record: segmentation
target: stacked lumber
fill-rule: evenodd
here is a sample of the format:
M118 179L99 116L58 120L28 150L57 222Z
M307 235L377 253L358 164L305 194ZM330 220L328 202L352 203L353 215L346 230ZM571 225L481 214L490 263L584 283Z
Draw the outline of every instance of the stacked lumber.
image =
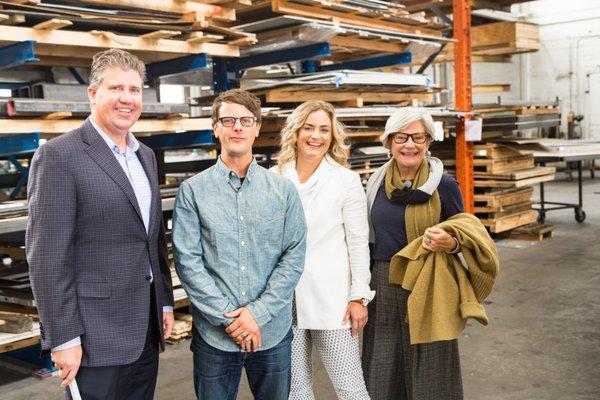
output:
M187 338L192 336L193 319L191 315L182 313L175 313L175 321L173 329L170 337L165 341L170 344L175 344L183 342Z
M478 104L474 105L474 110L482 120L482 125L483 139L486 140L496 137L519 136L524 132L529 130L552 129L558 129L561 121L561 106L556 102L516 102L518 103L500 104Z
M24 261L14 261L9 265L4 265L0 266L0 308L6 310L27 313L35 312L36 303L34 299L29 278L28 264ZM24 259L24 249L17 249L13 248L8 251L7 247L3 246L0 250L0 255L6 257L18 252L21 253L18 258Z
M508 147L494 143L486 143L474 146L474 181L476 192L474 196L475 204L475 213L492 233L500 233L533 223L537 219L538 213L532 209L532 202L533 184L554 180L555 174L555 167L535 167L533 156L529 154L524 155Z
M12 313L0 313L0 332L5 333L18 334L32 331L33 327L33 319L31 316Z
M424 75L391 73L364 71L342 70L340 71L317 73L279 79L246 80L242 82L242 88L252 92L264 101L263 106L271 107L275 105L297 103L313 99L318 99L335 103L353 103L355 107L368 103L409 103L415 100L431 105L435 100L436 91L430 78Z
M232 57L239 56L239 47L256 43L255 35L224 27L223 23L235 21L235 7L241 2L226 2L222 5L216 4L204 4L196 1L162 0L152 0L123 2L116 0L84 0L71 3L87 8L66 6L60 1L31 2L32 4L19 0L2 0L0 4L0 16L4 17L5 24L0 25L0 46L31 40L35 41L35 53L39 58L39 65L70 66L68 67L89 66L93 55L98 51L109 48L120 48L136 54L146 62L156 62L180 57L191 54L205 53L210 55Z
M502 233L535 222L538 216L537 211L532 208L533 185L555 179L555 167L536 167L532 154L523 154L509 147L496 143L481 143L474 146L474 183L475 189L474 200L475 204L474 213L492 233ZM441 159L449 172L453 173L456 165L454 149L446 145L431 148L433 155Z
M498 56L539 51L540 46L539 37L539 25L527 22L519 22L503 21L472 27L471 33L471 47L473 56ZM453 44L449 44L435 61L449 61L453 60L454 54L454 49Z
M329 42L331 54L322 56L320 64L330 61L349 61L387 53L396 54L411 51L412 63L421 62L441 48L441 44L452 41L442 36L442 29L447 27L425 17L425 13L408 13L401 2L349 0L330 1L320 0L260 0L254 2L251 6L238 9L235 28L250 33L257 34L258 46L242 49L242 55L251 55L276 50L286 49L319 42Z

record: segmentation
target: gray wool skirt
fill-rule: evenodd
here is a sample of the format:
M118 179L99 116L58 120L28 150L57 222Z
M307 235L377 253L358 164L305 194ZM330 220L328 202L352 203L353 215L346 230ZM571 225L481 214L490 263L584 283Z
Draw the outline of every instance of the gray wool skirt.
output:
M458 345L458 340L443 341L424 344L410 345L409 328L406 322L407 299L410 293L399 286L389 283L389 263L377 261L374 266L371 279L371 288L376 291L376 297L368 304L369 319L364 331L363 344L362 365L367 388L372 400L463 400L463 394Z

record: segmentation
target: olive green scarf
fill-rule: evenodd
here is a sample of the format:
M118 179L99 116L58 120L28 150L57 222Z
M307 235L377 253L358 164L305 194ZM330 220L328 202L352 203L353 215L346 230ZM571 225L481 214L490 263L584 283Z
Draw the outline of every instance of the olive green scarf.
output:
M441 208L441 204L439 195L436 184L435 190L430 194L422 189L426 184L430 177L430 165L425 157L421 164L412 183L411 187L416 187L416 189L410 189L401 178L400 172L396 162L391 162L385 176L385 188L387 196L391 201L406 204L405 213L405 228L408 243L423 235L426 229L439 223ZM393 258L390 267L390 281L395 282L402 282L404 273L402 269L397 266Z

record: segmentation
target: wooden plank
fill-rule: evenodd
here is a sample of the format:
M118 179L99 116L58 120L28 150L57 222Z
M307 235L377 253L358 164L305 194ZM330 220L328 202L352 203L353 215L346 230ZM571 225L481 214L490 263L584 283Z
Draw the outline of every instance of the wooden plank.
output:
M518 203L531 201L534 187L528 186L523 188L509 189L504 191L481 194L474 194L475 204L482 208L494 210L501 209L505 206Z
M516 188L528 186L539 183L543 182L552 181L555 179L555 174L551 174L515 181L489 180L483 180L475 179L475 187L482 188Z
M483 144L478 144L473 146L474 154L475 157L483 157L492 159L522 155L519 151L507 146L495 143L485 143Z
M186 39L186 41L193 44L196 43L205 43L218 41L224 39L224 36L220 35L208 34L204 32L192 32Z
M0 320L4 321L4 324L0 325L0 332L5 333L17 334L31 331L33 327L33 319L29 316L20 316L16 315L0 314Z
M45 120L58 120L72 117L72 113L67 111L57 111L59 112L54 112L44 115L43 118Z
M144 59L152 59L151 54L165 55L172 58L178 57L182 55L202 53L231 57L239 57L239 49L235 46L213 43L208 44L202 43L195 43L179 40L165 39L157 41L151 41L134 36L118 35L111 32L103 31L82 32L61 30L38 30L26 27L0 26L0 44L7 44L30 40L36 41L36 53L41 55L54 56L63 56L79 58L91 56L100 49L113 48L118 48L131 51ZM47 47L42 45L51 45Z
M532 155L520 155L518 156L514 156L510 158L500 159L474 159L473 164L476 168L478 167L485 168L485 171L490 174L496 174L515 171L523 169L534 168L534 160Z
M31 346L36 344L40 342L40 336L38 335L31 338L29 338L10 343L0 344L0 353L2 353L19 349Z
M480 219L483 225L489 228L490 232L495 233L499 233L535 222L537 220L538 214L535 210L528 210L514 215L492 219Z
M18 25L24 23L26 19L24 15L20 14L14 14L7 17L9 18L6 19L0 18L0 25Z
M396 93L352 91L347 92L326 90L320 91L296 90L290 90L274 89L266 91L265 96L266 102L273 103L293 103L316 99L332 102L343 102L354 99L358 97L362 98L363 102L385 103L404 102L416 99L421 102L432 103L436 97L431 93Z
M206 17L227 21L235 21L235 10L213 5L200 3L191 1L171 0L79 0L80 3L102 6L102 7L113 6L118 8L137 9L148 11L155 11L179 14L195 12L200 13Z
M532 201L526 201L521 203L511 204L507 205L500 208L495 209L491 209L486 207L474 207L474 213L480 218L484 218L497 219L495 218L505 217L523 212L532 209Z
M3 255L10 257L13 261L25 261L26 259L25 249L21 247L16 247L0 246L0 254Z
M51 30L60 29L65 27L70 26L73 24L71 21L64 19L52 18L52 19L39 23L33 26L33 29L44 30Z
M392 42L385 42L377 40L372 40L360 39L348 36L341 36L337 35L328 41L334 46L345 47L355 49L360 49L377 52L401 53L405 51L408 45L409 44L396 41Z
M84 119L68 120L52 120L30 119L0 119L0 135L5 134L9 135L19 133L39 132L52 135L59 135L77 128L83 124ZM137 121L131 129L132 133L152 133L182 131L195 131L212 129L212 122L210 118L191 118L189 119L159 120L155 119L142 119Z
M227 45L236 46L248 46L253 45L257 43L257 40L255 36L254 37L250 36L246 36L248 37L243 37L229 41Z
M484 178L504 180L520 180L555 173L556 167L534 167L532 168L502 173L490 174L476 171L474 174L475 177L480 178Z
M472 92L475 93L489 93L508 92L512 89L510 84L477 84L472 86Z
M152 32L140 35L139 37L143 39L166 39L181 35L181 31L163 30L160 30Z
M510 237L512 239L526 240L539 241L550 238L554 237L554 226L546 224L540 224L534 223L527 225L523 226L516 229L511 232Z
M399 23L396 21L389 21L357 15L350 15L344 12L332 10L319 9L315 7L293 3L283 0L272 0L271 4L273 11L278 13L304 16L312 18L338 21L351 24L376 28L384 28L400 32L417 33L439 37L441 37L441 31L419 27L417 28L410 25Z

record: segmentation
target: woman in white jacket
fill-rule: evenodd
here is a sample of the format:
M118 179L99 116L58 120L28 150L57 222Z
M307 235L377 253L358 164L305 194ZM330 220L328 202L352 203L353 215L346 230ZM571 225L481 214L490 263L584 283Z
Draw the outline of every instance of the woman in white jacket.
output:
M306 262L303 274L295 291L294 336L292 344L292 379L290 399L313 399L311 357L313 344L322 360L339 399L369 399L361 369L358 334L366 323L368 314L366 304L375 296L369 285L370 280L366 197L358 174L344 167L348 159L349 149L342 125L338 122L332 105L324 101L312 100L298 106L288 118L281 134L281 149L275 171L291 180L298 189L308 225Z

